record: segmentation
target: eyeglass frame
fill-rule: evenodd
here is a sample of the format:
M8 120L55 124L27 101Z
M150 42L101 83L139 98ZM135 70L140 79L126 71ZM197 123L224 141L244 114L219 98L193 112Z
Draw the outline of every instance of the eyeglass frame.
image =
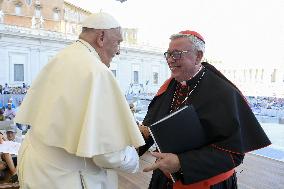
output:
M193 52L193 50L186 50L178 51L180 50L175 50L171 52L167 51L163 53L166 60L167 60L171 57L175 60L180 60L182 58L182 54L186 53ZM173 54L175 52L179 54L176 54L180 57L178 58L174 57Z

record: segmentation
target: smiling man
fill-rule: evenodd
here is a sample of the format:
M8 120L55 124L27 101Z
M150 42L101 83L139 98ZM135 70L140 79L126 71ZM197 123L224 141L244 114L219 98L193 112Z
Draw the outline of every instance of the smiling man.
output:
M187 30L171 36L171 40L168 49L164 54L171 72L171 76L160 89L157 94L149 105L147 114L140 129L143 134L147 144L138 149L141 156L154 142L146 127L154 123L169 114L174 112L187 105L194 108L205 133L206 139L201 147L190 149L184 149L182 153L177 154L171 153L152 153L158 159L152 166L145 168L144 172L154 170L150 184L148 189L233 189L237 188L237 182L234 168L242 163L245 153L267 146L270 142L238 88L216 69L211 65L205 62L201 63L205 48L205 41L199 33ZM177 182L173 183L169 176L169 172L177 178ZM194 127L193 122L188 121L187 127ZM167 136L171 138L171 132Z

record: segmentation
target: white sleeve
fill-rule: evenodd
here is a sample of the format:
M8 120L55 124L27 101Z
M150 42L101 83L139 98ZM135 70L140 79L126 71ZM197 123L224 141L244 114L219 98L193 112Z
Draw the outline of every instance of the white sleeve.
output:
M120 151L116 152L99 155L93 156L93 158L92 158L95 164L100 167L108 169L112 169L129 173L134 173L138 171L139 167L139 157L134 147L127 146L127 147Z

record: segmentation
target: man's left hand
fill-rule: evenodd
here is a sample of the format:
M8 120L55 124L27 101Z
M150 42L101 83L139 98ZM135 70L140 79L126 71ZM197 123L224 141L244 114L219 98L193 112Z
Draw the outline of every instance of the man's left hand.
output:
M164 153L152 152L152 155L157 158L157 161L152 165L148 167L147 167L142 171L147 172L157 169L159 169L165 173L174 173L180 170L181 166L180 167L180 162L178 157L176 154L168 153Z
M142 134L143 134L146 139L148 139L150 135L150 133L148 127L143 125L139 125L139 129Z

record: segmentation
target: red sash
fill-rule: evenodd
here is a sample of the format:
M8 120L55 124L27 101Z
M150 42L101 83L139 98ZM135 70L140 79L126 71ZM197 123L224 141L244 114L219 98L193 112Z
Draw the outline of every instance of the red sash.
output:
M182 184L181 181L177 181L173 186L173 189L210 189L210 186L214 185L223 181L227 179L233 175L234 171L234 169L233 169L229 171L218 175L210 178L193 184L185 185Z

